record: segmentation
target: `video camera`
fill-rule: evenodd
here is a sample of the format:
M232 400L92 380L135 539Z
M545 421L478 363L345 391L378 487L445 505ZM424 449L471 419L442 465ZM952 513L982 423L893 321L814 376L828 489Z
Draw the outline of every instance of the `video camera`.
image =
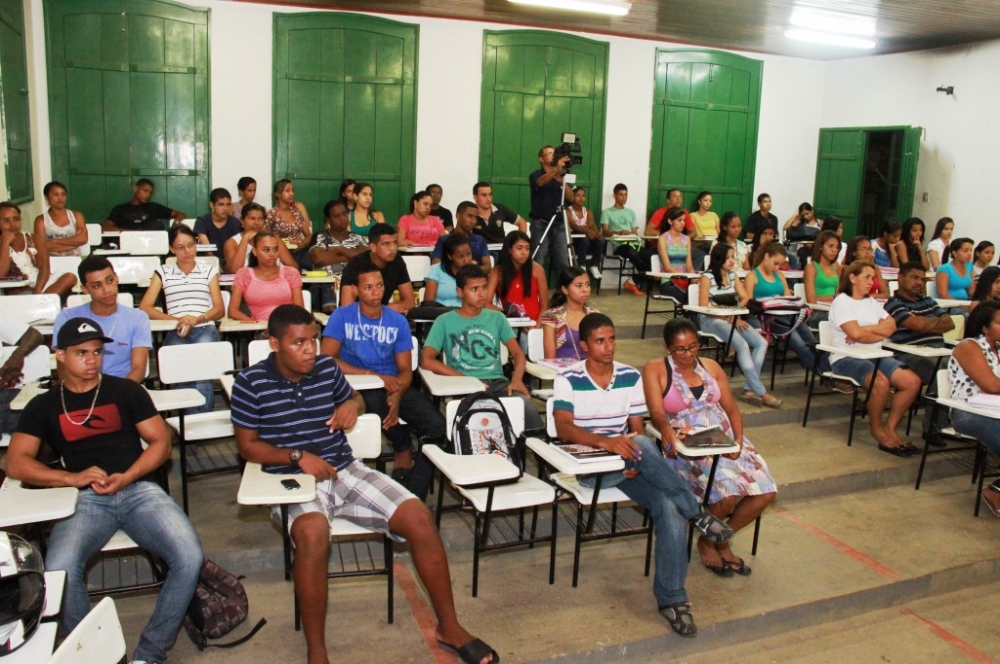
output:
M562 157L570 157L569 163L565 166L564 171L569 172L573 166L582 164L583 160L581 154L582 150L579 138L576 134L563 132L561 138L562 144L555 148L553 155L553 164L557 164Z

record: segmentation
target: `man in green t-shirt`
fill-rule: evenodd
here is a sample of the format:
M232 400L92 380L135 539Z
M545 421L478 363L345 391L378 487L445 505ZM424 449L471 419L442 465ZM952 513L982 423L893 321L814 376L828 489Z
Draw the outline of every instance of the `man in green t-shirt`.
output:
M601 221L602 233L606 238L610 238L613 246L615 255L628 259L633 265L635 272L632 280L627 280L624 285L627 290L638 296L643 294L641 288L646 280L645 274L651 269L650 259L639 251L640 243L638 238L627 242L615 241L616 237L624 235L638 236L638 223L634 211L625 207L628 196L628 191L626 185L620 183L615 185L613 192L615 202L613 206L601 212Z
M449 312L435 319L421 353L421 367L436 374L455 376L470 376L483 381L485 391L494 396L520 396L525 403L525 430L539 430L545 428L542 419L532 403L530 392L523 382L526 359L507 320L500 312L486 309L487 278L479 265L468 265L461 268L455 276L457 291L463 305L456 311ZM500 345L507 347L514 366L511 381L504 376ZM439 354L446 358L447 364L438 358Z

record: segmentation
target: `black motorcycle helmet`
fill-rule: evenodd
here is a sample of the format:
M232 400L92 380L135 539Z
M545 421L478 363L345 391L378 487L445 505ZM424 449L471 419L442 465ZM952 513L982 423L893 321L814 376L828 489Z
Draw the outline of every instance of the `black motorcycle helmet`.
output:
M45 586L43 560L37 548L17 535L0 531L0 657L15 651L33 635L39 624L45 601Z

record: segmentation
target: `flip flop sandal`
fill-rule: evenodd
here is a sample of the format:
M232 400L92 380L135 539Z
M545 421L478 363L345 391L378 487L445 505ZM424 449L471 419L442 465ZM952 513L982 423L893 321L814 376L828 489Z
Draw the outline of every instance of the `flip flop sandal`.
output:
M716 566L703 563L704 567L718 576L728 578L733 576L734 569L730 568L727 561L723 561L721 565Z
M746 391L742 393L742 400L747 403L753 405L763 405L763 399L759 396L752 392Z
M753 570L747 565L743 559L739 558L736 560L725 560L724 564L727 570L741 576L750 576Z
M659 608L659 613L667 620L674 632L683 637L692 638L696 636L697 630L691 611L691 606L689 602L681 602L668 605Z
M465 664L478 664L482 659L488 655L492 655L492 664L499 664L500 658L496 651L480 639L475 638L470 641L460 648L439 640L437 642L438 647L455 655Z

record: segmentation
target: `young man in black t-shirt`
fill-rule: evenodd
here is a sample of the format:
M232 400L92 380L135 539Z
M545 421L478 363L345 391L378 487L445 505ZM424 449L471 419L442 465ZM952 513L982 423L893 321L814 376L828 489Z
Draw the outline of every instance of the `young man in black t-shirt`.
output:
M204 557L198 537L183 511L153 479L154 472L171 456L171 433L143 387L130 380L100 373L104 344L111 342L94 320L74 317L63 325L57 337L56 355L66 374L61 385L31 400L22 415L8 451L7 472L13 478L41 487L75 487L79 489L75 514L55 524L48 542L45 569L67 571L66 596L62 622L63 631L68 634L91 610L85 577L88 561L101 550L118 530L122 530L140 546L166 561L169 570L151 617L132 656L133 664L162 662L177 633L192 598ZM36 459L43 439L62 458L62 469L49 468Z
M358 300L357 292L359 267L371 263L378 267L382 274L385 287L385 293L382 299L382 304L404 315L415 306L415 298L413 288L405 261L397 252L397 230L388 224L380 223L373 225L369 232L369 252L350 259L344 269L341 282L340 306L351 304ZM399 290L399 301L392 301L393 292Z
M123 230L153 231L166 229L161 220L172 219L178 223L186 218L184 213L150 201L154 190L153 181L143 178L136 182L133 188L134 195L130 201L116 206L109 212L108 217L102 224L102 229L106 231Z

